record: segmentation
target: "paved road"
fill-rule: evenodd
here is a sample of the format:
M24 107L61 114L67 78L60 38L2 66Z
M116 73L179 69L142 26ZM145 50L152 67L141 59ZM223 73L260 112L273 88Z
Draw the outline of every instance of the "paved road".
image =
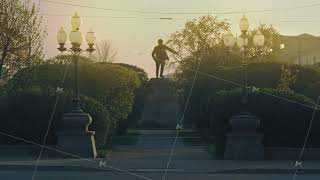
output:
M38 172L35 180L142 180L144 179L121 173L113 172L60 172L51 171L49 172ZM194 174L186 173L188 174L180 173L169 173L166 180L292 180L292 174L269 175L253 174L246 175L242 174ZM33 171L0 171L0 180L31 180ZM320 180L320 175L299 175L295 180ZM154 180L162 180L163 173L139 173Z
M162 130L160 131L140 131L139 135L135 138L127 140L115 139L118 144L114 146L113 152L106 158L86 161L81 159L54 160L41 160L38 169L36 180L114 180L161 180L170 154L175 135L175 131ZM207 146L197 139L197 134L191 131L184 134L178 139L171 163L168 172L166 180L239 180L292 180L292 175L294 172L294 162L286 161L265 161L259 162L237 161L229 161L215 160L207 151ZM35 159L0 159L0 180L32 180L32 175L35 164ZM303 164L304 174L298 176L296 180L320 180L320 162L306 162ZM99 167L100 162L106 162L106 166ZM118 168L117 172L109 168ZM127 171L120 173L119 169Z

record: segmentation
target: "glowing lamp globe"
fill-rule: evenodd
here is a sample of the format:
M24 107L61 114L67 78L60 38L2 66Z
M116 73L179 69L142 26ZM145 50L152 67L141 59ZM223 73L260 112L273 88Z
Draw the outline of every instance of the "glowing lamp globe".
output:
M260 30L257 30L257 31L254 37L253 36L253 40L254 46L258 47L262 47L263 46L265 42L265 38L263 34L262 34Z
M58 32L57 35L57 40L59 44L65 44L65 43L67 39L67 34L63 27L61 27Z
M71 44L75 44L79 46L81 45L82 41L82 35L80 31L73 30L72 32L71 30L69 37Z
M80 26L82 22L80 17L77 13L77 11L71 19L71 23L73 30L79 30Z
M244 47L248 45L248 39L246 39L242 37L238 37L236 42L238 47L240 47L240 48Z
M86 36L86 40L89 46L90 45L94 45L96 40L96 38L95 34L92 30L91 28L90 30L87 34Z
M224 35L224 36L223 38L225 46L230 47L228 48L232 48L234 45L236 40L232 33L229 31Z
M240 20L239 26L241 31L241 32L246 33L249 29L249 22L245 15L243 15L243 16Z

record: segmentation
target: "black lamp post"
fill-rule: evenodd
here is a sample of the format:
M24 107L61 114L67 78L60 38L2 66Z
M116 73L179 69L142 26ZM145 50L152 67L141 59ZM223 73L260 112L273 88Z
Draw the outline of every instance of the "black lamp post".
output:
M242 59L242 82L241 111L240 113L231 117L230 120L231 132L227 134L226 141L226 150L224 155L225 159L246 160L254 160L263 159L263 150L262 139L263 135L256 132L257 128L260 124L260 119L250 113L247 107L248 99L247 71L247 64L246 60L248 55L248 38L247 33L249 29L249 22L247 18L243 16L240 21L239 27L241 31L241 35L236 39L230 31L225 34L224 39L224 44L231 49L235 44L240 48L241 52L233 52L236 54L240 55ZM260 47L264 45L265 38L259 29L253 39L253 43L255 47Z
M81 24L81 20L77 13L75 13L75 14L71 19L71 23L73 30L70 32L69 37L72 47L69 49L65 48L64 46L67 39L67 34L65 30L61 27L57 34L57 39L60 46L58 49L61 52L67 51L71 52L74 57L74 72L75 76L74 81L74 90L75 96L73 102L74 100L74 107L73 107L75 111L80 111L79 86L78 88L78 60L81 53L88 52L91 54L95 49L93 47L95 43L96 38L94 33L91 29L87 34L86 36L86 40L89 46L86 50L82 50L80 47L82 42L82 35L80 31L79 32L79 28Z
M82 33L78 30L81 24L81 20L77 13L71 18L72 30L69 35L69 38L72 45L70 49L65 48L64 46L67 39L67 34L65 30L61 27L57 34L57 39L60 46L58 49L61 53L66 51L71 52L74 58L74 90L73 107L71 112L64 114L62 121L62 130L57 133L58 139L58 148L67 152L87 158L96 157L96 149L94 139L95 131L89 131L88 128L92 121L92 118L87 114L82 111L80 107L79 89L78 82L78 63L80 54L86 52L92 53L95 49L93 47L95 43L96 38L94 32L91 30L87 33L86 38L89 47L85 50L81 50L82 37Z
M227 32L224 36L224 43L227 47L231 49L232 48L236 45L240 48L240 52L234 52L232 53L237 54L241 56L242 60L242 95L241 102L244 107L248 103L247 80L247 66L248 46L248 37L247 33L249 29L249 22L245 15L240 20L239 26L241 31L241 35L237 38L235 38L231 32ZM264 46L265 38L263 34L258 29L253 39L253 43L255 47L259 48L263 46Z

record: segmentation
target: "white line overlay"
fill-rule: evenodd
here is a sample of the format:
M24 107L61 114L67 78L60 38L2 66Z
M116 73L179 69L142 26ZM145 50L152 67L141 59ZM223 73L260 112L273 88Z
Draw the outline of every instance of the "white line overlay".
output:
M182 116L180 120L179 125L182 125L183 123L186 111L189 104L190 98L192 94L195 82L197 78L199 72L200 64L201 66L202 57L199 61L197 68L197 71L195 73L192 84L184 109ZM166 178L167 172L169 168L172 158L173 154L177 141L177 140L179 136L179 130L177 130L175 138L170 154L166 167L162 180L165 180Z
M43 152L44 147L43 146L45 145L49 131L51 127L52 122L56 109L58 103L60 98L60 94L58 91L57 94L55 102L50 118L49 123L47 127L46 132L41 148L39 155L37 159L35 168L33 173L32 180L34 180L36 175L37 169L39 165L40 160ZM64 71L62 80L61 84L62 86L65 81L66 75L70 64L69 62L66 66L65 71ZM58 86L57 89L59 88Z
M55 151L62 154L67 155L71 157L86 161L94 164L100 168L96 168L94 169L108 170L102 167L104 166L99 166L99 162L94 161L90 159L84 158L61 150L47 146L39 144L35 142L31 141L18 137L14 136L4 132L0 132L0 134L11 138L15 139L31 144L48 149ZM143 176L118 168L111 166L105 166L108 168L117 171L132 175L146 180L151 180L153 179Z
M37 143L20 138L3 132L0 132L2 135L16 139L35 145L40 146L41 148L39 155L37 159L35 168L33 173L32 180L35 180L37 170L39 165L44 148L53 150L60 153L76 158L87 161L94 164L98 165L99 163L95 161L74 155L45 145L46 140L48 135L57 105L59 101L60 95L61 94L57 94L57 95L51 116L42 145ZM188 68L187 70L191 71L195 73L189 93L187 99L182 116L178 124L182 126L185 116L194 87L197 78L199 74L218 80L240 87L251 88L251 87L219 77L212 75L199 71L202 59L200 59L196 70ZM302 158L309 138L313 123L317 110L319 110L318 105L319 107L320 95L318 98L316 105L314 106L298 102L294 100L283 97L261 90L259 90L260 93L268 95L285 101L309 108L314 109L313 115L309 125L305 140L301 150L301 152L296 162L301 163ZM163 169L164 173L162 180L166 180L167 172L172 170L169 169L170 165L176 145L177 141L179 137L180 130L177 129L176 135L170 153L165 169ZM110 169L128 174L144 179L148 180L152 180L152 179L124 170L115 167L109 166L104 166ZM297 167L293 176L292 180L296 179L300 167ZM62 85L65 79L69 64L68 64L63 75ZM101 167L96 169L107 170Z
M309 138L313 123L317 110L318 104L319 106L320 97L320 95L317 100L316 108L314 110L311 121L310 122L307 133L306 134L306 135L302 149L298 159L297 158L296 164L297 166L297 163L300 164L296 169L294 174L292 180L295 180L297 176L297 174L300 168L302 159L307 143L307 142Z

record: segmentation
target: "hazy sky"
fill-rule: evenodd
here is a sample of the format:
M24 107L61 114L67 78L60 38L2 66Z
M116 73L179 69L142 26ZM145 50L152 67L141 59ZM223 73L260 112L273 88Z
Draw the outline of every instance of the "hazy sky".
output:
M111 11L56 4L48 2L44 0L40 0L41 13L48 14L44 16L45 22L43 23L47 26L48 36L45 46L47 57L52 57L60 53L57 51L56 32L60 26L65 26L66 30L70 30L70 15L77 11L82 18L83 23L80 29L84 35L91 26L96 33L97 41L106 39L112 41L114 48L118 51L119 57L118 62L123 62L139 66L143 68L149 73L150 77L154 77L154 63L150 55L153 48L156 44L157 38L162 38L166 40L170 34L182 28L187 19L195 18L201 15L169 15ZM281 34L290 35L295 35L303 33L308 33L319 36L320 34L320 1L304 0L51 0L53 1L100 8L129 10L165 12L172 12L176 13L185 12L220 12L241 11L272 10L272 12L246 13L253 28L261 23L271 24L279 30ZM232 14L216 15L221 19L228 19L232 25L232 31L238 34L238 22L242 15L243 14ZM166 17L177 18L180 20L170 20L148 19L149 18L168 18ZM115 17L138 17L136 18L110 18L110 16ZM67 15L65 16L55 16L57 15Z

